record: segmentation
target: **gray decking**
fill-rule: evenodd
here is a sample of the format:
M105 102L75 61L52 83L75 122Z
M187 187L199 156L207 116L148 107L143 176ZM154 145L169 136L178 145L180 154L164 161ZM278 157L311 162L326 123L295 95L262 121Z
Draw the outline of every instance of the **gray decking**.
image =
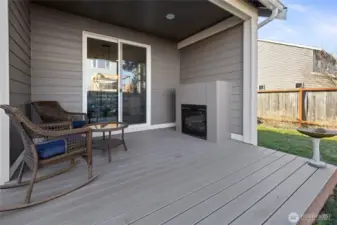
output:
M252 225L257 224L284 225L289 224L287 215L291 212L304 213L323 186L333 173L335 169L331 167L323 170L317 170L307 165L305 159L286 154L233 141L229 141L225 146L218 146L214 144L165 129L127 134L126 138L129 151L125 153L124 149L114 149L112 163L108 165L108 159L99 151L95 151L95 172L100 173L100 177L89 185L68 195L42 205L22 210L0 214L0 225L19 225L23 224L36 225L76 224L119 225L129 224L138 225L190 225L194 224L205 225L218 225L229 224ZM37 185L33 193L33 199L37 199L62 190L85 179L88 173L83 163L72 171ZM23 188L18 191L8 190L0 192L0 203L12 201L23 200Z

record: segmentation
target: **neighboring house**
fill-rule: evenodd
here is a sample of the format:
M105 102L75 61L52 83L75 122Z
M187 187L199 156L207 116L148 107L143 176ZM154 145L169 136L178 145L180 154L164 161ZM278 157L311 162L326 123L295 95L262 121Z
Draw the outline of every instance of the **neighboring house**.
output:
M267 40L258 40L258 89L261 90L289 89L302 87L307 88L330 87L337 87L336 72L336 61L335 57L318 48L286 43Z
M124 97L123 88L117 91L115 100L107 100L106 96L101 97L109 102L113 112L118 112L118 120L131 123L128 132L170 127L174 127L177 120L175 110L175 90L182 84L207 82L219 80L228 81L231 85L231 102L227 108L231 123L226 128L233 138L256 145L257 141L256 119L257 53L257 29L273 19L286 16L286 8L277 0L234 0L172 1L100 1L86 0L73 2L65 0L61 1L29 0L25 1L1 0L0 7L1 44L0 63L1 74L0 93L0 104L8 104L21 108L27 115L31 110L26 110L24 106L32 101L53 100L60 102L66 110L88 112L88 94L93 70L100 73L113 75L127 72L134 75L132 79L118 79L119 87L135 85L132 90L145 90L146 94L132 101ZM14 132L9 142L9 119L1 110L0 117L0 184L8 180L10 164L14 164L22 149L18 138ZM139 107L130 111L140 113L139 117L132 116L136 121L126 121L127 115L123 111L131 107ZM258 20L259 15L272 17L259 25Z

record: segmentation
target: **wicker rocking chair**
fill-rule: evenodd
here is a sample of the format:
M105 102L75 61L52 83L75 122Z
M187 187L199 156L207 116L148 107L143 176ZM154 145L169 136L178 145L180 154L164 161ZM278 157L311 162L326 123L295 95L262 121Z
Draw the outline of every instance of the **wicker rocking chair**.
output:
M72 123L73 128L78 128L84 126L88 121L87 114L85 113L73 112L69 112L62 108L62 106L56 101L37 101L31 103L34 108L39 115L42 121L42 123L55 123L66 121L71 121Z
M25 198L24 203L22 204L6 207L0 207L0 212L24 208L40 204L60 197L76 190L93 181L97 176L93 176L92 167L92 132L90 128L70 129L71 122L68 121L60 123L44 124L37 125L32 123L29 119L25 117L21 111L16 108L5 105L0 105L0 106L10 118L13 124L20 134L24 145L24 157L16 183L10 183L0 186L0 189L4 189L27 185L28 187ZM54 176L63 172L67 171L67 169L63 169L63 170L43 177L37 178L37 173L40 168L71 160L72 165L76 157L82 157L86 162L88 166L88 179L84 183L72 188L65 192L49 197L46 199L34 202L31 202L31 196L34 184L38 182ZM24 171L26 165L32 172L32 175L30 181L22 181L22 178Z

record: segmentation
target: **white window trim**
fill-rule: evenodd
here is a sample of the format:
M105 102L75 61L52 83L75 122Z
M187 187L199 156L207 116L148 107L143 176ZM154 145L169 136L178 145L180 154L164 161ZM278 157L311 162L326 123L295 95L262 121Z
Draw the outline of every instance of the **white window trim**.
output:
M146 69L147 73L146 94L146 123L142 124L130 125L133 126L140 126L151 127L151 113L152 111L151 106L152 106L151 102L152 96L151 97L152 89L151 84L152 79L151 66L151 46L149 45L117 38L104 35L86 31L83 31L82 36L82 69L83 73L82 78L82 110L85 114L87 111L87 91L86 87L88 87L87 80L83 79L87 74L87 62L86 58L87 54L87 38L93 38L103 40L110 42L114 42L118 44L119 49L120 47L119 43L142 47L146 49ZM120 48L119 50L119 56L118 60L121 61L121 53ZM119 102L123 102L121 97L123 96L119 95ZM122 118L120 110L119 111L119 118ZM120 67L118 67L119 69L118 73L121 74ZM123 107L121 104L121 108Z
M2 31L0 35L0 50L1 48L0 59L1 78L0 87L0 104L9 104L9 96L10 92L9 85L9 42L8 19L8 0L0 0L0 15L2 19L0 19L0 27ZM0 185L1 185L8 181L10 177L10 154L9 119L2 109L0 112L0 172Z

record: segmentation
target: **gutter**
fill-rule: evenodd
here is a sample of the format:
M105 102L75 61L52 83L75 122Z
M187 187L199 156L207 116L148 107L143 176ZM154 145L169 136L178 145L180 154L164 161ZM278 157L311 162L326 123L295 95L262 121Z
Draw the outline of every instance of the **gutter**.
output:
M258 29L259 29L265 25L269 23L276 18L279 12L279 10L280 9L276 8L271 12L273 13L269 16L271 17L269 17L258 24Z
M260 3L264 5L266 9L272 11L271 15L266 19L260 23L258 25L258 29L264 26L272 21L276 18L281 19L286 19L287 12L287 8L278 0L258 0Z

